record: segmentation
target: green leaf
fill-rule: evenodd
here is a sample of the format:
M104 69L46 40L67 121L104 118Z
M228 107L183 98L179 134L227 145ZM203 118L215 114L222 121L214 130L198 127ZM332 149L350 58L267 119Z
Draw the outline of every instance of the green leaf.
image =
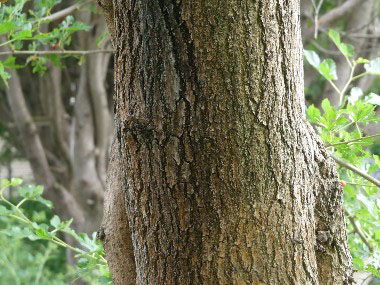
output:
M83 268L87 267L87 266L89 262L90 261L86 258L80 258L77 263L77 264L79 268Z
M350 95L348 99L348 101L350 104L354 104L363 94L363 90L362 92L361 88L357 87L353 87L351 90Z
M50 201L45 199L40 196L36 197L32 200L37 201L43 204L49 208L52 209L53 207L53 203Z
M54 217L50 220L50 224L55 228L58 229L61 223L61 222L60 218L56 215L54 215Z
M321 104L322 108L323 109L325 113L324 112L323 117L328 121L325 121L325 123L330 125L331 122L336 119L337 115L337 114L333 106L332 106L327 98L325 98L322 102Z
M104 276L102 276L98 278L99 283L101 284L108 285L106 284L111 284L112 280L112 278Z
M357 111L354 117L354 120L358 122L365 122L372 118L375 115L374 110L374 106L368 104L364 104L360 101L357 101L355 104L356 108L357 106Z
M340 36L338 32L332 29L330 29L328 34L329 36L344 56L349 57L353 57L355 53L353 46L345 43L341 42Z
M13 187L21 185L23 181L21 178L12 178L10 183L11 185L9 186L13 186Z
M306 59L309 63L311 65L318 70L319 70L320 63L320 59L317 53L311 50L304 50L304 55Z
M14 23L9 21L7 21L0 24L0 34L6 33L10 33L15 27Z
M328 33L328 34L330 38L334 43L338 47L341 42L340 38L340 34L335 30L334 29L330 29Z
M313 105L312 105L310 106L309 106L306 112L309 119L312 123L315 123L320 121L321 113L320 115L320 110Z
M376 217L376 214L374 210L374 206L375 206L373 202L369 200L366 196L361 193L357 194L357 200L363 203L363 204L371 215L374 217Z
M48 55L47 58L52 62L54 66L58 67L63 68L64 66L61 61L61 57L59 55L53 54L52 55Z
M330 110L332 106L331 105L328 98L325 98L322 102L321 104L322 108L325 112L329 110L329 108Z
M43 191L43 186L39 185L39 186L28 185L19 189L18 191L20 195L21 196L28 199L33 199L38 197L42 195Z
M11 77L9 73L5 71L5 66L4 68L3 62L0 61L0 75L7 88L8 88L8 79Z
M62 222L61 225L61 229L64 230L69 229L70 226L73 221L73 218L70 219L70 220Z
M31 230L28 228L21 228L17 226L13 226L9 229L8 230L8 235L13 237L16 238L20 239L25 238L32 234Z
M372 60L367 64L364 65L364 67L368 73L378 75L380 75L380 57L377 58Z
M327 59L323 60L319 67L319 70L322 75L328 80L336 80L337 78L336 70L336 66L335 62L331 59Z
M369 63L370 61L367 59L365 59L361 57L359 57L356 61L356 63L361 64Z
M356 54L355 53L353 46L349 44L341 43L340 51L347 57L351 58L352 57Z
M343 116L340 116L335 122L336 125L345 125L347 123L347 119Z
M32 232L27 236L26 236L29 240L33 241L41 239L39 236Z
M32 32L29 30L24 30L17 32L14 36L13 34L13 38L18 40L22 40L27 39L32 37Z
M33 38L33 39L38 40L52 39L56 37L56 36L51 33L42 33L35 35Z
M35 222L33 222L32 225L35 230L34 231L34 232L39 238L48 240L52 238L53 236L48 230L48 226L45 224L38 224Z
M23 67L22 65L18 65L15 63L16 59L14 56L12 56L8 57L4 62L3 60L3 64L5 68L14 69L22 68Z
M105 39L107 39L109 36L109 32L107 31L103 33L96 39L96 44L99 48L101 44Z
M365 102L366 104L370 104L379 106L380 104L380 96L374 93L371 93L366 97Z
M10 186L10 181L8 179L4 178L1 180L1 187L2 189L6 188Z
M9 211L5 206L0 205L0 216L6 216L11 213L10 209Z

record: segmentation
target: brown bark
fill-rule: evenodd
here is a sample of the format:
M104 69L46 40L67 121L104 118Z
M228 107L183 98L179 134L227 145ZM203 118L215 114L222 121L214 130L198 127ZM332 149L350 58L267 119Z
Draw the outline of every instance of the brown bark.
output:
M117 0L113 3L114 27L116 106L116 124L120 147L126 205L134 252L137 284L343 284L349 281L351 270L351 258L348 251L341 199L342 192L333 162L311 128L305 123L301 98L303 93L302 48L300 34L298 1L269 0L253 2L230 1ZM116 284L120 284L124 273L116 267L110 269ZM107 250L107 258L116 258L114 251ZM119 266L127 261L120 255Z
M108 170L108 186L105 193L103 221L97 236L102 240L105 249L107 253L107 259L110 269L114 276L114 284L131 285L135 284L136 276L136 271L131 236L126 209L125 200L125 181L121 167L119 143L115 135L113 142Z

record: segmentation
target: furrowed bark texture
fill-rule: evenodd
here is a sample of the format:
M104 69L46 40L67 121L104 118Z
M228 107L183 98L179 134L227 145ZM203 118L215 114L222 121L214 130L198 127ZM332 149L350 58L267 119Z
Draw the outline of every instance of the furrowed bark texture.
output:
M120 156L120 147L116 135L113 141L108 169L107 186L104 199L104 214L102 224L98 232L98 236L102 241L107 254L107 261L111 271L118 278L114 278L114 284L132 285L135 284L136 276L136 270L130 231L124 197L125 181L121 167Z
M351 259L347 247L341 199L342 193L333 162L312 130L304 121L301 100L303 93L303 74L298 1L267 0L263 1L140 0L113 0L114 28L116 103L116 120L125 188L126 205L135 257L137 284L343 284L348 281L351 273ZM120 284L122 272L112 271L115 283Z

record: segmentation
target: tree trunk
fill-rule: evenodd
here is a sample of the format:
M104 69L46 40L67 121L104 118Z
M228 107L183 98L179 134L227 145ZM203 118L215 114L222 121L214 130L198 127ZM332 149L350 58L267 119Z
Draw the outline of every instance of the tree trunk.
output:
M263 0L259 1L235 1L113 0L113 22L109 23L115 49L116 121L123 175L114 179L124 179L126 205L134 252L137 284L343 284L350 281L351 259L347 246L345 226L342 207L342 191L333 162L320 141L305 121L301 100L303 96L302 47L300 32L298 1ZM124 271L111 268L115 284L122 284ZM116 253L107 250L108 259ZM121 268L126 261L121 257L119 263Z

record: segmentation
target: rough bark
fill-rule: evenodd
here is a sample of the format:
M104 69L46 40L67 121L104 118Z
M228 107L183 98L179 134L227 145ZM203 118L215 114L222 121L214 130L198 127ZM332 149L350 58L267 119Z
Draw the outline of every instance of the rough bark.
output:
M115 284L131 285L135 284L136 276L136 271L131 236L125 202L125 180L123 176L123 172L121 167L119 143L115 135L113 141L108 170L108 181L104 199L104 214L102 224L98 232L98 236L102 241L107 254L107 259L110 270L113 274Z
M134 251L137 284L343 284L348 281L351 273L351 258L348 251L341 199L342 194L334 164L318 138L304 120L303 105L300 99L303 95L302 46L300 34L298 1L235 1L113 0L114 29L116 103L116 123L125 188L126 206ZM123 276L123 271L110 268L116 284ZM108 259L114 253L107 250ZM120 266L126 261L120 258Z

